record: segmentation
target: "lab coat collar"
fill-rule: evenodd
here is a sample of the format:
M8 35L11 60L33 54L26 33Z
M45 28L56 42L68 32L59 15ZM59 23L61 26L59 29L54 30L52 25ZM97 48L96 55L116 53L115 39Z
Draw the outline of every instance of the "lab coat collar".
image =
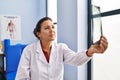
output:
M48 62L47 62L45 57L43 53L40 41L39 41L35 44L36 46L36 53L35 54L37 55L38 59L39 60L46 64L48 64Z
M37 41L36 46L36 52L38 53L42 52L42 49L40 41Z
M49 62L50 64L53 63L56 58L57 54L56 56L57 50L57 46L55 42L54 43L53 41L51 50L50 54L50 58ZM44 56L43 53L40 41L39 40L36 44L36 53L40 54L42 56L41 59L42 60ZM44 57L44 59L45 59L45 58Z
M40 39L38 42L37 40L36 46L37 44L36 48L36 52L38 53L43 51L42 50ZM51 51L54 51L55 45L56 47L55 42L52 43L52 47Z

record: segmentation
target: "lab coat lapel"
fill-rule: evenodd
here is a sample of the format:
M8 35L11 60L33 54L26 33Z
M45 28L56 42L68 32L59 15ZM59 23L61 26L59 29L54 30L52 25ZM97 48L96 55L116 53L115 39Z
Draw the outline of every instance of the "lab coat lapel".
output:
M38 58L38 60L42 61L43 63L47 63L47 61L42 50L40 41L38 41L37 44L36 54Z
M55 43L52 44L52 49L51 50L49 63L52 64L55 62L57 56L56 52L57 54L57 45L56 47Z

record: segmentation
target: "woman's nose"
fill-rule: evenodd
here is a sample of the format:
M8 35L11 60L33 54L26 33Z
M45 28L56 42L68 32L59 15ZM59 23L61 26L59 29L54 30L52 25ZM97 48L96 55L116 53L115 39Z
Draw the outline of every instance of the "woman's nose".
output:
M51 32L55 31L55 29L51 27L50 30Z

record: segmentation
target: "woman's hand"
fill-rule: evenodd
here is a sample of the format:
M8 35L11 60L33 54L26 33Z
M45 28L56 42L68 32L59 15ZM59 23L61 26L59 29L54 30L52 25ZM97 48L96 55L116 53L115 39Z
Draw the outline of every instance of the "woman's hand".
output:
M100 40L95 43L92 45L90 47L87 52L87 54L90 58L94 53L104 53L106 50L108 46L108 44L107 39L103 36L101 36Z

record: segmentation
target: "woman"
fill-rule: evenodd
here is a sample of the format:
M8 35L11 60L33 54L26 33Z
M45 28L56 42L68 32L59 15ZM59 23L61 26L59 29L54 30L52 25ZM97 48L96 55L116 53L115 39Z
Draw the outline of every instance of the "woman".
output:
M97 44L97 43L91 46L89 49L82 52L77 52L77 53L68 48L68 46L66 44L62 43L56 43L54 42L55 38L55 28L52 19L48 17L44 17L38 22L34 30L34 33L37 38L38 38L38 42L33 43L27 46L23 51L19 65L18 70L16 76L16 80L63 80L64 64L64 63L69 64L74 66L78 66L83 64L89 61L94 53L103 53L107 48L108 44L106 39L103 35L100 40L100 44Z

